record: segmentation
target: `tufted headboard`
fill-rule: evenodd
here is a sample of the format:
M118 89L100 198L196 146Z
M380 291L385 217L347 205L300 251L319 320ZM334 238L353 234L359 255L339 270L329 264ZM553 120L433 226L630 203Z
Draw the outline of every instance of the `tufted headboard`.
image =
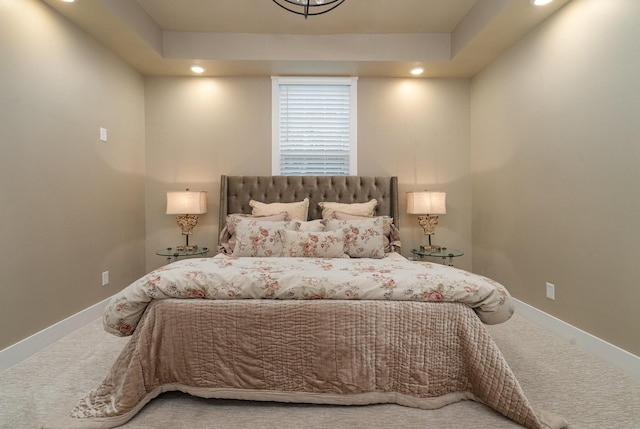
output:
M323 201L346 203L363 203L375 198L378 202L375 212L376 216L385 215L393 217L395 226L398 226L399 211L398 204L398 186L397 177L375 176L228 176L222 175L220 190L220 231L224 226L224 220L229 213L243 213L250 214L252 210L249 204L250 199L267 203L280 202L296 202L308 197L310 201L309 207L308 220L321 219L321 210L317 203Z

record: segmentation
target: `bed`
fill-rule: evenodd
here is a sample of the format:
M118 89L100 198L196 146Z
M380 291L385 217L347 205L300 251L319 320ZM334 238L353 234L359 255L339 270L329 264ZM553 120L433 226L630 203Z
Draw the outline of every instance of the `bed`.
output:
M463 399L480 402L527 428L566 428L564 420L531 407L511 370L483 325L507 321L514 310L508 290L493 280L441 264L408 261L399 254L397 177L325 176L221 176L219 254L214 257L178 261L151 272L112 297L102 320L107 332L131 338L101 385L90 392L70 411L49 423L46 428L110 428L124 424L152 399L166 391L176 390L206 398L350 405L389 403L432 410Z

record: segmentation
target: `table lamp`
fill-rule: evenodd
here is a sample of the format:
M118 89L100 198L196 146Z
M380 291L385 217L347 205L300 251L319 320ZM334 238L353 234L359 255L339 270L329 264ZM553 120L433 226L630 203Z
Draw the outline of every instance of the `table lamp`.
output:
M197 249L198 245L189 245L189 237L192 233L194 228L197 224L198 219L197 215L202 214L207 212L206 192L202 191L190 191L187 188L186 191L178 192L167 192L167 199L166 214L176 215L176 221L186 239L186 245L177 246L177 250L191 251Z
M407 192L407 214L417 214L419 224L423 229L425 235L428 235L428 248L421 246L421 250L440 250L439 246L432 245L431 240L431 236L435 234L435 227L438 223L438 214L446 214L446 192L432 192L422 191L420 192Z

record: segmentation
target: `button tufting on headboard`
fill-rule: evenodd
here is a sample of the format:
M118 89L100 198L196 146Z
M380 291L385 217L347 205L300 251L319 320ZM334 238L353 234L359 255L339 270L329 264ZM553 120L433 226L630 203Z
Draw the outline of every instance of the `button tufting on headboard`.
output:
M278 202L294 202L309 198L309 220L321 218L321 211L317 203L323 201L332 201L345 203L366 202L375 198L378 202L375 214L392 216L397 227L399 211L398 202L397 177L381 176L228 176L222 175L220 191L220 231L224 226L226 215L232 213L252 213L249 203L251 199L267 203Z

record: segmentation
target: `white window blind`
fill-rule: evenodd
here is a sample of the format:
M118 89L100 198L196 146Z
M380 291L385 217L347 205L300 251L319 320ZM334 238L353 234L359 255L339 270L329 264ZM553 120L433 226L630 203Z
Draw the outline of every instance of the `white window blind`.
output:
M356 78L277 78L273 77L273 175L355 175L357 162L356 157Z

